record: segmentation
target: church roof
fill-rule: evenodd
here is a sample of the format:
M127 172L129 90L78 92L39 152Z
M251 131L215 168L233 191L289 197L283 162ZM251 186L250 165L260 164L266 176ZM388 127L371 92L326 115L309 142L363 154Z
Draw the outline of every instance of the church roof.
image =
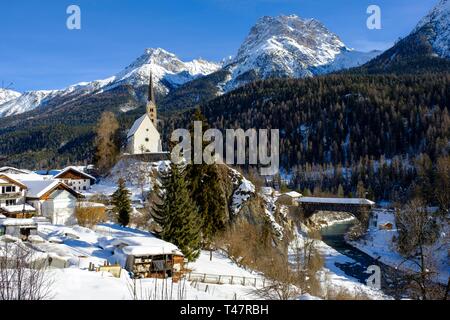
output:
M153 123L150 118L148 114L144 114L144 115L137 119L134 123L129 131L128 130L127 138L129 138L135 134L145 119L147 117L149 120L151 125L154 126ZM156 131L156 128L155 129Z

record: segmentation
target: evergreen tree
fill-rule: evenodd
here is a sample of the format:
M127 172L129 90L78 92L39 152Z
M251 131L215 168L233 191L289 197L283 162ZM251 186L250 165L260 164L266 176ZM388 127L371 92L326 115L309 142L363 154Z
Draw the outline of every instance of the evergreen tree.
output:
M193 163L187 166L186 175L187 182L189 186L191 196L196 205L201 222L201 229L202 239L205 244L209 246L217 232L224 230L226 222L225 207L226 200L224 196L224 191L220 183L220 179L218 171L218 166L214 164L209 165L205 163L199 164ZM197 109L192 119L194 121L202 121L202 133L208 129L208 125L204 117L201 113L199 109ZM191 125L191 135L193 138L193 128ZM194 159L194 153L191 158Z
M118 189L113 193L112 198L112 203L114 206L114 211L117 215L118 219L118 223L123 226L127 226L129 224L131 209L130 193L125 185L125 181L123 178L119 178L118 183Z
M160 224L162 230L160 234L163 239L178 246L178 247L189 261L195 260L200 255L200 243L201 239L199 218L196 206L190 195L183 170L180 165L171 163L169 171L163 174L162 179L162 189L160 195L161 199L160 203L156 203L152 211L152 216L156 222Z

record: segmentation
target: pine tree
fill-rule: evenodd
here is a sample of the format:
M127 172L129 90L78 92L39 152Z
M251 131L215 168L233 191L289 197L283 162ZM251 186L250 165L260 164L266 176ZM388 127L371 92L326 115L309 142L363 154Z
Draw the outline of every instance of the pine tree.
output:
M183 170L180 165L171 163L169 171L162 175L162 179L161 202L154 205L152 212L152 216L157 223L161 226L162 230L160 234L163 239L176 245L190 262L194 260L200 255L200 243L201 239L200 230L201 226L196 206L190 195Z
M187 166L186 172L186 177L189 187L191 196L196 205L201 222L201 232L203 241L208 247L216 234L225 229L226 222L226 218L224 190L220 183L220 179L217 165L213 164L209 165L205 163L200 164L191 164ZM208 125L204 117L197 108L192 120L202 122L202 133L208 129ZM193 138L193 129L191 126L191 135ZM195 156L192 153L192 158Z
M119 178L118 183L118 189L113 193L112 198L112 203L114 206L114 211L117 215L118 219L118 223L123 226L127 226L129 224L131 209L130 193L125 185L125 181L123 178Z

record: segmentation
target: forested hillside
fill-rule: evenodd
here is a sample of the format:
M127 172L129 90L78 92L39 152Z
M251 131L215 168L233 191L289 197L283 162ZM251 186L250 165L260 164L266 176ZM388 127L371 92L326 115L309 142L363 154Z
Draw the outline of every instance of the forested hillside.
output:
M254 83L211 101L203 106L202 111L213 128L243 128L280 129L280 160L283 171L291 177L293 186L309 193L316 189L316 193L356 193L358 184L360 193L365 190L378 199L400 196L413 191L408 189L416 179L418 158L423 162L435 163L438 157L448 154L450 135L450 74L436 74L400 76L390 75L367 76L351 75L334 75L303 80L275 79ZM183 126L183 120L178 119L165 129Z
M421 75L331 75L300 80L290 79L271 79L252 83L203 104L201 108L211 127L222 128L243 128L280 129L280 160L283 174L290 178L292 186L306 193L361 195L363 189L376 199L390 199L394 197L406 197L415 190L420 165L428 173L427 184L435 183L434 165L439 157L448 155L450 146L450 73L432 73ZM120 111L122 107L134 103L132 91L123 90L102 95L59 108L35 117L31 116L21 121L13 117L3 119L0 131L0 165L14 165L31 169L61 166L92 161L94 150L94 129L102 111L108 110L116 113L120 124L120 135L124 138L133 121L145 111L143 107L124 113ZM184 113L169 113L169 119L162 117L161 128L165 146L170 132L175 128L186 128L191 117L192 110ZM164 103L158 108L164 112Z

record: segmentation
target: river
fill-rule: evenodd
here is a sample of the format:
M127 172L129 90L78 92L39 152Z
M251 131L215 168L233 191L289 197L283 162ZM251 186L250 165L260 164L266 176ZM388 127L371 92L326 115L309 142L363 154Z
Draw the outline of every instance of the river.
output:
M380 262L363 252L347 243L344 238L345 234L353 224L353 221L345 221L347 222L337 223L322 229L321 232L323 242L337 251L353 260L353 262L340 263L336 262L335 265L347 275L356 279L361 283L366 284L366 281L370 275L366 270L370 265L376 265L380 267L381 271L381 290L386 294L387 294L399 299L402 290L403 284L401 280L401 273L397 270Z

